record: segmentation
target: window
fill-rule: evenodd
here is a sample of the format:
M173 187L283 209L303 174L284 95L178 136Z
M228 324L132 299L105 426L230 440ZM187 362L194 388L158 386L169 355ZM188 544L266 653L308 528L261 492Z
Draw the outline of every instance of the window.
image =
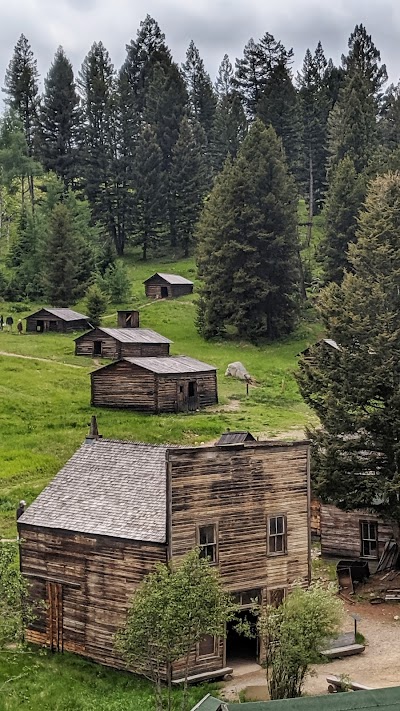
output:
M216 524L210 524L198 527L198 542L200 549L200 557L204 558L208 558L211 563L217 563L217 528Z
M287 549L286 532L286 517L283 515L276 515L278 516L269 517L267 525L268 531L267 535L268 539L268 554L273 555L281 555L285 554Z
M271 589L267 591L267 600L268 604L276 608L282 604L285 599L286 595L286 588L277 588L275 589Z
M197 651L197 658L213 657L217 655L217 641L216 637L209 635L205 635L202 639L198 644Z
M376 522L360 521L361 541L361 556L364 557L374 558L378 558L378 528Z
M93 355L96 356L100 356L102 353L102 341L98 340L94 340L96 341L93 341Z
M261 604L262 600L262 595L260 589L253 589L249 590L243 591L233 594L234 601L237 605L241 607L250 608L255 604Z

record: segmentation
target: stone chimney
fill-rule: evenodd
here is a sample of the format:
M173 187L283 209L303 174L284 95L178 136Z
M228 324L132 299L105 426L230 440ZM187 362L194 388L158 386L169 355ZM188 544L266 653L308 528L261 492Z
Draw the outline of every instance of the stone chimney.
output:
M102 438L102 434L101 436L98 431L97 419L95 415L92 415L91 420L89 427L89 432L85 440L86 443L91 443L97 440Z
M139 328L139 311L135 310L119 310L117 313L117 324L118 328Z

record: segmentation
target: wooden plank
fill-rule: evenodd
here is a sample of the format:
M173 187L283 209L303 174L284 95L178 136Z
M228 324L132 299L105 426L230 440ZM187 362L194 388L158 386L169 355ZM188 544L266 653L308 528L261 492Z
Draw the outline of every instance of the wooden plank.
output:
M190 675L187 679L188 683L196 683L213 679L220 678L233 673L233 668L229 667L223 667L225 668L217 669L212 671L199 674L194 674ZM172 684L176 685L180 685L184 683L185 679L183 677L178 679L173 679Z

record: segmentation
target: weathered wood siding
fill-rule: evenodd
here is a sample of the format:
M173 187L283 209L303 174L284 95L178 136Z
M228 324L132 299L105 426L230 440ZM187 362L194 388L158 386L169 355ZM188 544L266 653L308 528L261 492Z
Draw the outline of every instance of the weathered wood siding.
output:
M378 557L382 554L385 543L393 536L393 530L392 525L384 521L377 516L363 511L353 511L349 512L343 511L332 505L321 504L321 551L323 555L332 556L342 558L357 558L361 557L361 545L360 522L365 521L377 522L378 526Z
M148 298L162 298L162 286L168 289L168 298L174 298L193 293L193 284L177 284L172 285L155 276L152 280L145 284L145 293Z
M297 581L308 584L310 567L308 444L302 443L291 446L270 446L251 443L226 447L171 450L168 455L169 525L169 555L178 559L197 544L197 531L199 524L216 523L218 531L218 564L224 585L231 593L259 588L266 600L269 591L278 588L289 589ZM267 516L285 514L287 523L287 552L283 555L267 555ZM224 665L223 646L217 659L202 660L201 664L211 671ZM194 656L191 662L197 670L197 663Z
M91 404L95 406L129 408L139 411L156 413L169 412L177 412L182 409L179 404L178 389L180 385L193 381L197 384L197 406L201 408L214 404L218 402L216 372L181 374L157 374L126 362L121 361L107 368L96 371L91 374L91 385L92 391Z
M177 412L181 409L179 403L178 388L185 383L195 382L197 390L197 408L204 408L218 403L217 384L216 371L212 372L200 373L158 375L158 412Z
M36 313L34 317L27 317L26 322L26 331L40 333L37 329L39 321L44 322L44 332L70 332L78 330L84 330L91 327L88 321L83 319L74 321L65 321L51 314L44 309ZM50 329L50 322L55 324Z
M30 593L32 602L36 604L36 618L27 631L27 641L47 646L51 646L50 631L50 606L40 606L39 602L48 602L46 590L49 583L60 584L62 589L62 628L61 633L64 651L75 652L101 663L116 667L125 667L124 663L114 649L113 637L124 622L132 594L145 575L154 570L155 564L166 560L166 547L161 544L138 542L66 532L59 532L20 525L21 547L21 569L31 584Z
M169 356L169 343L148 343L120 342L116 339L97 329L86 334L75 341L75 354L84 356L95 357L101 357L113 359L119 359L125 357L148 357ZM102 345L102 350L101 355L94 356L94 341L101 341Z
M101 369L91 374L91 405L98 406L124 408L130 408L138 411L157 412L156 395L156 381L154 373L150 372L126 362L122 361L111 365L106 369Z
M321 535L321 503L318 498L312 497L311 500L311 512L310 519L311 531L311 535L319 539Z

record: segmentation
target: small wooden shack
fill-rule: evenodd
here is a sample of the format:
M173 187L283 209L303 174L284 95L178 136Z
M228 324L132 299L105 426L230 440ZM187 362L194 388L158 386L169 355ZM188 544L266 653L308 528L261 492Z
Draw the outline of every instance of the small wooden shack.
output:
M366 560L378 562L387 541L394 537L394 530L392 524L379 518L376 514L372 514L366 511L344 511L335 506L321 503L320 512L321 540L321 551L323 555L341 558L361 558Z
M108 328L100 327L80 336L75 339L75 354L85 356L119 359L129 356L136 357L148 357L168 356L170 347L171 341L163 336L149 329L133 328Z
M228 430L227 432L223 433L219 439L216 443L216 445L236 444L244 442L256 441L255 437L248 431L234 431Z
M45 307L27 317L26 318L26 331L38 333L49 332L68 332L78 330L85 330L91 327L88 317L73 310L68 308L49 308Z
M74 652L109 666L125 667L114 645L115 632L124 624L129 603L135 589L158 562L178 561L198 544L202 556L219 569L223 586L238 600L240 619L251 617L253 600L277 605L295 584L307 585L310 578L309 494L308 442L247 442L229 446L178 447L102 439L90 436L49 485L18 520L21 570L29 582L32 602L40 603L27 633L28 641L59 651ZM203 675L196 679L224 676L233 658L242 657L254 662L262 655L257 639L245 640L229 625L227 640L207 636L192 650L189 660L190 675ZM170 674L175 682L182 678L185 659L173 664Z
M139 411L152 413L193 411L216 404L218 400L216 368L187 356L174 356L172 357L128 357L94 371L91 375L91 405L118 408L128 408Z
M117 322L118 328L139 328L139 311L135 310L117 310Z
M181 276L177 275L162 273L157 273L144 281L146 297L158 299L161 298L174 298L193 293L193 282Z

